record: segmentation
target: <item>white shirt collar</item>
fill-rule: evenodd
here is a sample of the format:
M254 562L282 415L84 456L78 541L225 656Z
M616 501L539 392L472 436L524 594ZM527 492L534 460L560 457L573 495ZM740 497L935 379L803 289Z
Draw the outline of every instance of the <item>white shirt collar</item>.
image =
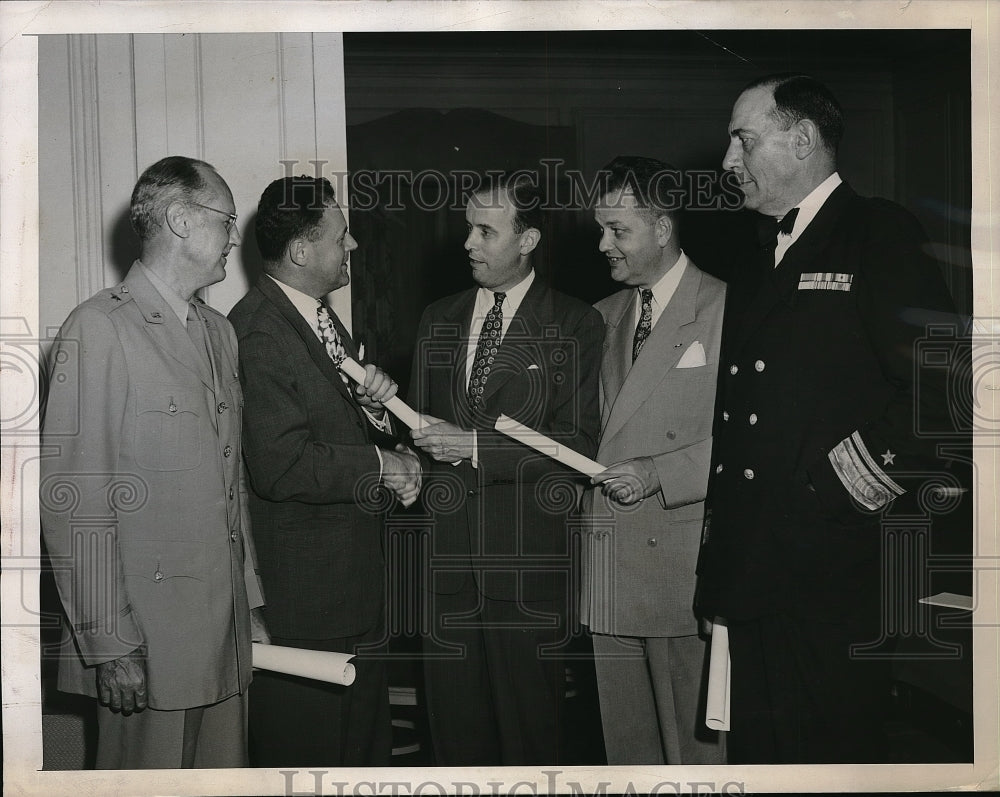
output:
M267 276L280 288L316 335L318 339L322 340L322 335L318 327L317 309L320 303L319 299L310 296L284 283L269 274Z
M675 263L654 285L650 286L655 300L661 307L665 307L672 297L676 289L689 261L685 253L681 252Z
M809 193L797 206L798 210L791 235L793 241L799 237L809 224L835 189L841 184L842 180L837 172L834 172Z
M182 325L186 328L190 302L184 299L172 288L152 269L147 267L139 261L139 264L152 285L179 319Z
M504 332L506 329L507 321L514 316L535 277L533 268L523 280L505 292L505 299L502 306L504 319ZM484 318L495 303L494 292L489 289L480 287L477 293L473 318ZM478 339L478 330L475 335Z
M655 283L650 288L653 292L652 315L651 321L654 326L663 310L672 298L689 262L686 254L682 251L674 265ZM636 288L636 319L641 311L641 288Z

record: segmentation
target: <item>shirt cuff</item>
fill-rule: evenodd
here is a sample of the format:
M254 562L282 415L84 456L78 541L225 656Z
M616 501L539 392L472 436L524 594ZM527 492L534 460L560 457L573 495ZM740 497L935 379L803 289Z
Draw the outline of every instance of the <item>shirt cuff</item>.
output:
M382 476L384 471L384 465L383 456L378 446L374 446L379 462L379 482L383 481L382 480Z

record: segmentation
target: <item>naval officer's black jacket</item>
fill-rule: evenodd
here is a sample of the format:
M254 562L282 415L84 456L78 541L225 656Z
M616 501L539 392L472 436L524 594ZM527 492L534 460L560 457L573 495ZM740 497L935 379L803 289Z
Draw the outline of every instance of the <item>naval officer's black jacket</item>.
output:
M745 619L781 610L819 619L877 610L887 524L908 516L921 525L947 509L948 498L927 490L931 485L959 486L948 463L936 453L942 430L956 428L949 416L949 390L958 390L951 365L957 321L950 296L916 219L893 202L859 197L847 184L838 186L774 270L769 263L747 263L735 273L728 290L710 502L711 511L700 554L698 608L701 615Z

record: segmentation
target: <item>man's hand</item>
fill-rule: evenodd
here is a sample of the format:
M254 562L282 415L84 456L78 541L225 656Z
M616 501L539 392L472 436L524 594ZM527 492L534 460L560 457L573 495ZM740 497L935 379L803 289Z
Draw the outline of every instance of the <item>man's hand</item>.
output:
M605 496L623 505L629 505L653 495L661 489L660 481L651 457L640 457L613 464L604 471L591 478L591 483L600 486Z
M384 485L395 494L404 507L412 505L418 496L422 485L422 473L419 458L412 450L401 444L397 444L394 451L382 450L383 464L382 480Z
M145 709L148 705L146 679L146 651L143 645L135 650L117 659L97 664L97 677L98 695L100 703L126 715Z
M266 625L261 607L258 607L250 609L250 619L251 641L270 645L271 641Z
M396 382L378 367L372 364L365 364L366 377L364 383L356 383L354 389L355 398L360 405L375 413L384 411L383 402L396 394L398 389Z
M429 415L422 415L425 423L411 432L414 444L438 462L450 463L472 458L475 432L463 429L453 424Z

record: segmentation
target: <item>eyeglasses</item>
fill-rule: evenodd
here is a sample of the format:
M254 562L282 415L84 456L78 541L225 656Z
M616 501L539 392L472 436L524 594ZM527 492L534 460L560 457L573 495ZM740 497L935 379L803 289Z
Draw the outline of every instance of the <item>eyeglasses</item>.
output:
M227 216L227 219L224 224L227 234L231 233L231 231L237 220L237 214L233 213L231 214L221 210L199 203L190 200L190 204Z

